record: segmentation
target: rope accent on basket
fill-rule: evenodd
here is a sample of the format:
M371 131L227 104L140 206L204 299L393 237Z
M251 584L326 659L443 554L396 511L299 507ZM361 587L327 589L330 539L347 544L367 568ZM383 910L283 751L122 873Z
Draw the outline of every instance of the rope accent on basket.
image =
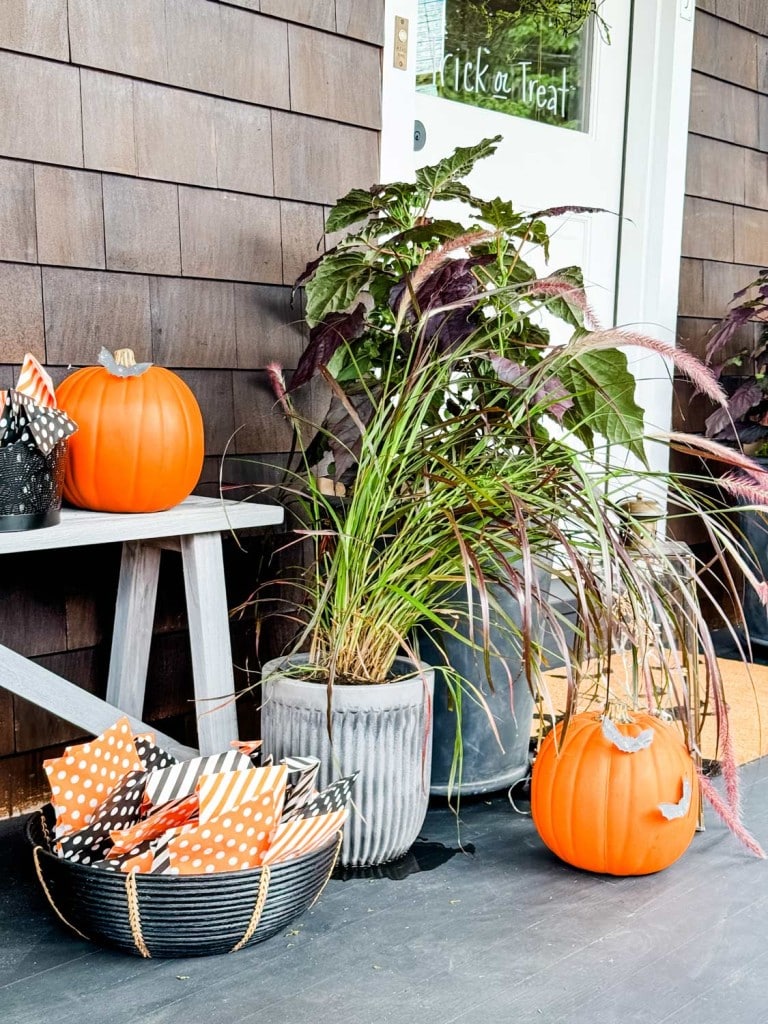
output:
M266 865L262 868L255 906L245 932L242 937L230 951L232 953L239 951L242 948L250 941L259 923L264 904L266 900L271 876L270 866Z
M145 943L141 927L141 921L135 875L136 875L136 868L127 873L125 885L128 908L129 923L136 948L143 958L151 958L151 954Z
M53 899L44 879L39 861L39 852L44 848L36 844L33 848L33 857L38 879L51 907L59 919L71 930L84 940L90 941L86 935L85 935L70 922L65 917L58 908ZM47 835L47 830L44 823L44 831Z
M151 958L151 954L144 939L142 929L135 869L127 875L125 884L128 907L129 921L135 946L143 958ZM237 952L249 942L258 926L267 897L271 875L270 866L265 866L262 870L255 905L244 934L240 940L232 948L230 952Z
M337 863L341 850L343 839L343 831L339 831L337 843L333 859L330 868L322 885L307 909L312 909L320 898L332 875Z

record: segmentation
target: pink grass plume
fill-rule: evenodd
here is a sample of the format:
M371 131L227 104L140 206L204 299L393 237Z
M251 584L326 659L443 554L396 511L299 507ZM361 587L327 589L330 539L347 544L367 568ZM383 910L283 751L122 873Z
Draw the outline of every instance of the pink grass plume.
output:
M737 815L727 804L709 780L699 773L699 781L702 794L728 828L745 847L758 858L765 859L766 855L761 846L742 824Z

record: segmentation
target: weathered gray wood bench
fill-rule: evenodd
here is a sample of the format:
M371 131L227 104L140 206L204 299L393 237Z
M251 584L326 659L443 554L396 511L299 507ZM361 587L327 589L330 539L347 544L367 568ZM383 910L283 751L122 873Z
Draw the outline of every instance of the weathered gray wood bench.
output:
M106 702L6 647L0 645L0 685L96 736L123 714L128 714L136 731L155 731L159 743L177 756L188 758L196 752L141 722L162 547L181 551L191 646L199 746L202 754L225 750L237 735L234 681L221 540L223 532L280 523L284 516L281 507L192 496L168 511L150 514L115 514L63 509L60 524L53 527L16 533L0 533L0 554L122 542L122 554L106 698Z

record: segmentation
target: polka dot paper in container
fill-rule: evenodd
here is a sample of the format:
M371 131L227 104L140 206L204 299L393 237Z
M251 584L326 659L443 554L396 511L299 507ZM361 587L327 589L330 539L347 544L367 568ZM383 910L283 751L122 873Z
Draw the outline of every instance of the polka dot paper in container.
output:
M341 833L356 776L337 781L320 794L312 788L317 772L317 758L286 758L281 764L254 767L250 757L238 748L178 763L156 745L152 735L133 736L128 718L122 718L94 740L67 748L62 756L44 762L55 813L52 848L57 857L111 873L191 876L244 871L275 865L327 847Z
M97 808L104 803L128 773L142 771L143 766L138 756L128 717L123 717L95 740L76 746L67 747L62 756L44 761L43 766L51 789L52 803L56 811L56 823L55 830L57 838L82 828L89 824Z

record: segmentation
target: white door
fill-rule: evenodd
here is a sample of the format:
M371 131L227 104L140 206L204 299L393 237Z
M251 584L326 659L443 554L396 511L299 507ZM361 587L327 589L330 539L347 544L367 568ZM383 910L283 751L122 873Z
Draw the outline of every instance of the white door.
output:
M550 66L548 79L538 74L540 54L521 53L510 67L508 53L495 46L492 23L478 53L476 35L462 51L456 28L465 0L387 0L383 81L382 181L410 177L416 167L439 160L453 149L499 133L504 138L496 155L479 163L469 184L477 194L511 200L521 209L530 211L566 205L600 207L611 213L567 216L549 224L554 232L550 269L576 264L582 267L591 303L601 324L629 324L671 342L675 339L693 24L693 0L605 0L600 11L610 30L610 42L593 29L566 79L560 83ZM672 393L666 367L657 359L632 359L638 379L638 397L649 427L669 425ZM486 7L497 12L517 8L517 0L488 0ZM517 100L517 115L489 107L507 107L494 93ZM415 152L413 126L419 122L424 146ZM422 89L432 74L435 88L417 91L417 69ZM397 39L404 26L407 19L407 39ZM429 95L437 90L455 97Z
M385 77L385 101L388 87L396 87L399 118L385 125L382 147L383 179L441 159L456 146L468 146L487 136L502 135L496 155L478 164L469 185L478 195L511 199L519 209L531 211L566 205L604 208L612 212L595 216L572 214L551 225L555 231L549 267L581 265L594 307L601 322L613 322L621 195L630 0L607 0L601 11L610 28L610 45L599 31L587 28L580 39L563 40L556 48L566 53L542 52L547 43L558 42L557 32L537 37L530 20L511 29L502 12L517 7L515 0L487 5L498 12L483 26L463 0L411 0L391 5L400 14L409 7L410 52L407 75ZM414 150L413 124L417 125L419 150ZM503 112L497 108L514 109L518 114ZM457 98L448 100L437 91Z

